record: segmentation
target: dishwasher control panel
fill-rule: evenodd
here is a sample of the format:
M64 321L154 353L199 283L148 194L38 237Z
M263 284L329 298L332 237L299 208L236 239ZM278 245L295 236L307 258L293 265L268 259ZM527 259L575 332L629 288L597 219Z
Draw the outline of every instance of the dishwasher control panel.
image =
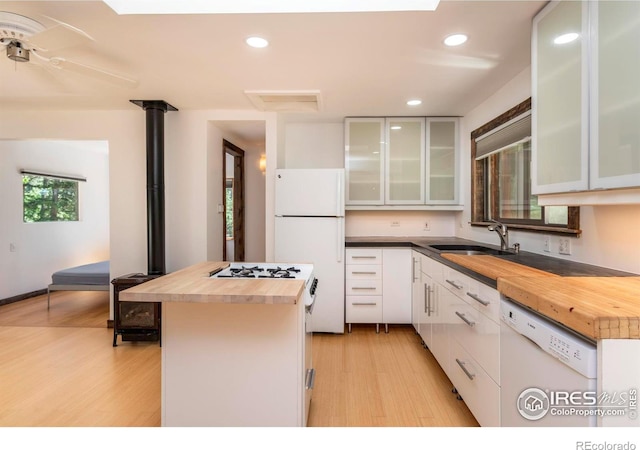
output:
M511 300L505 298L501 299L501 321L537 345L544 351L556 358L583 375L590 378L596 378L596 348L594 344L563 328L533 311L516 304Z

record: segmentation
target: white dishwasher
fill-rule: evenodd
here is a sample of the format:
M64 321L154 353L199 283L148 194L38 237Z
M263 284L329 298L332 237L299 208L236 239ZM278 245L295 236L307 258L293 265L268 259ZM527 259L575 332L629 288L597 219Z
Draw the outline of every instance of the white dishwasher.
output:
M596 348L595 344L532 311L518 305L506 297L502 297L501 304L500 344L501 358L500 372L501 388L501 426L584 427L597 425L596 414Z

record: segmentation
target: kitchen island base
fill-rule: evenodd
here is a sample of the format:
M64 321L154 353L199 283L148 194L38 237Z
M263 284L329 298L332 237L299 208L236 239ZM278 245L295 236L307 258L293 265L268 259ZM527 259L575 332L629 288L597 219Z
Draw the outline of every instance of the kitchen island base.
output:
M219 427L236 426L258 427L271 426L306 426L304 364L304 304L247 304L163 302L162 341L162 426L180 427L187 426Z

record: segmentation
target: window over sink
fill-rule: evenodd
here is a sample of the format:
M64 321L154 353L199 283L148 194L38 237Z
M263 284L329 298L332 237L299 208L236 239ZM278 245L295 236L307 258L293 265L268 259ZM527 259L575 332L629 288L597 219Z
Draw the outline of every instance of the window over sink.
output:
M507 224L512 228L541 232L550 232L575 235L579 235L581 231L579 227L579 208L566 206L539 206L537 196L531 193L531 99L529 98L471 133L472 225L486 226L491 219Z

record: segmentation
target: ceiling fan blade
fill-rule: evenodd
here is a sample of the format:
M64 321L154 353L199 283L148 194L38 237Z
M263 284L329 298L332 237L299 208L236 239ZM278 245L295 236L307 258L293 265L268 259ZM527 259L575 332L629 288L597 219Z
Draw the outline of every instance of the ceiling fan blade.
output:
M31 36L28 40L29 44L37 48L42 51L52 51L84 44L95 41L92 37L85 32L75 27L48 16L44 16L57 23L57 24Z
M103 69L83 64L57 57L48 59L48 64L53 67L99 79L128 88L137 87L138 81L129 76L119 74Z

